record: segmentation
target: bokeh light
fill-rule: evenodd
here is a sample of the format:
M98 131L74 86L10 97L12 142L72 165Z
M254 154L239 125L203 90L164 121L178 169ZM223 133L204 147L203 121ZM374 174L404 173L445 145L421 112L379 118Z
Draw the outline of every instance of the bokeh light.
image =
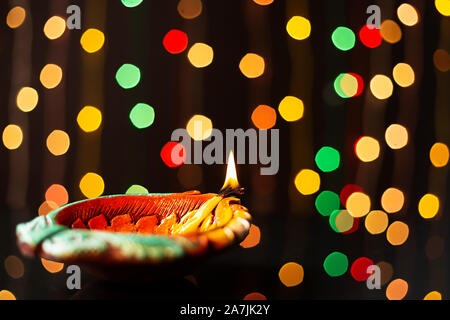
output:
M0 301L6 301L11 300L9 301L16 300L16 299L15 295L11 292L7 290L1 290L0 293Z
M244 248L252 248L256 246L260 243L261 235L260 228L255 225L252 224L250 228L249 233L242 243L240 243L240 246Z
M443 167L444 167L448 164L449 160L449 149L447 145L439 142L434 144L430 150L429 156L431 161L432 165L438 168Z
M361 76L357 74L353 73L340 73L334 82L334 88L336 92L340 97L345 99L355 97L361 95L364 89L364 82Z
M279 272L279 278L282 283L287 287L293 287L298 285L302 283L304 278L304 271L303 267L299 264L294 262L288 262L282 266Z
M57 184L54 184L48 188L45 194L45 197L46 201L55 203L59 206L63 206L69 202L69 196L67 191L65 187L61 185Z
M435 6L438 12L444 16L450 16L450 1L446 0L435 0Z
M13 255L11 255L6 258L4 262L4 267L6 272L10 277L14 279L18 279L22 277L24 274L24 265L21 259Z
M202 2L201 0L181 0L178 2L177 9L180 16L186 19L193 19L199 16L202 12L203 7Z
M349 261L348 263L348 259L346 255L340 252L334 252L330 254L325 258L323 265L325 272L331 277L337 277L341 276L347 272Z
M388 228L386 234L387 239L390 244L394 246L398 246L403 244L407 241L409 234L409 229L408 225L403 222L399 221L394 221Z
M52 201L44 201L40 206L38 210L39 217L40 216L44 216L57 209L58 208L59 208L58 204Z
M312 170L306 169L304 169L299 172L295 178L295 185L297 189L301 194L306 195L310 195L316 193L320 188L320 178L319 174Z
M79 126L84 132L88 133L96 131L100 126L102 122L102 115L101 111L97 108L92 106L85 106L79 113L77 117L77 122Z
M149 193L148 189L143 186L139 185L132 185L127 189L126 194L129 195L147 194Z
M387 99L392 96L394 87L391 79L384 75L382 75L378 74L380 75L375 75L372 79L370 83L370 87L371 91L374 96L375 97L380 100L384 100Z
M174 29L171 29L165 36L163 40L163 45L168 52L172 54L178 54L182 52L187 48L188 44L188 37L186 33L182 31Z
M187 157L186 151L183 145L179 143L175 142L168 142L162 149L160 154L163 161L169 168L174 168L183 165L186 160L186 155Z
M330 216L334 211L339 209L340 205L340 200L339 196L335 193L331 191L322 191L317 197L315 203L316 208L319 213L323 216Z
M359 33L359 37L361 41L366 47L371 48L375 48L381 45L382 41L382 38L380 30L374 26L368 25L366 24L361 28Z
M335 46L340 50L345 51L351 50L355 45L356 39L354 32L350 29L346 27L340 26L335 29L332 34L332 41Z
M84 196L88 198L95 198L100 196L103 194L105 186L103 178L99 175L95 173L90 172L83 176L83 177L80 182L79 187Z
M398 212L402 209L404 205L405 199L404 195L402 191L396 188L389 188L383 192L381 199L381 205L384 211L388 213L394 213Z
M50 273L58 273L64 269L64 264L62 263L57 262L41 258L41 262L44 268Z
M23 134L22 130L19 126L15 125L8 125L4 130L2 136L3 143L6 148L10 150L14 150L18 149L21 145L23 141Z
M136 128L140 129L144 129L149 127L154 123L155 117L155 112L153 108L147 104L143 103L138 103L131 111L129 116L132 123Z
M19 109L24 112L29 112L35 109L37 105L39 100L39 96L37 91L33 88L29 87L24 87L17 93L16 103Z
M304 111L304 106L303 101L296 97L292 96L286 96L280 103L278 108L279 112L283 119L289 122L294 122L299 120L303 117Z
M24 8L19 6L15 6L9 11L7 15L6 22L9 27L13 29L17 28L21 26L25 20L26 16L26 12Z
M132 8L139 6L143 1L144 0L121 0L122 3L125 7Z
M412 85L415 81L415 74L413 69L409 64L403 63L399 63L394 67L393 72L393 77L395 81L399 86L404 87L408 87Z
M354 226L355 218L347 211L349 210L337 210L333 211L329 218L329 223L331 228L337 233L345 233L350 231Z
M212 120L205 116L201 115L194 115L188 122L186 128L187 131L192 139L196 141L199 141L207 139L211 136L213 128Z
M269 5L273 3L275 1L273 0L253 0L255 3L260 5L263 6Z
M334 171L339 168L340 162L340 156L339 151L331 147L322 147L317 153L315 159L318 168L324 172L330 172Z
M406 295L408 291L408 284L405 280L401 279L396 279L389 283L388 287L386 289L386 297L390 300L402 300Z
M275 126L277 118L277 114L275 110L271 107L266 105L259 105L253 112L251 117L252 121L255 126L256 127L261 130L267 130L272 128Z
M105 40L105 36L103 32L97 29L92 28L87 30L83 33L83 34L80 40L80 43L83 49L88 53L94 53L100 50L104 46Z
M212 47L204 43L195 43L189 50L187 55L190 62L194 67L199 68L203 68L208 66L212 63L214 56L214 52Z
M387 229L389 222L389 221L388 217L386 213L380 210L374 210L369 213L365 219L365 227L368 232L373 235L381 234L382 233Z
M448 52L446 50L442 49L437 49L434 54L433 57L433 61L435 66L438 70L442 72L446 72L450 70L450 56Z
M424 300L442 300L442 294L437 291L433 291L429 293L424 297Z
M246 295L243 299L243 300L252 301L263 301L268 299L262 294L257 292L253 292L255 293L250 293Z
M395 21L391 20L384 20L380 27L381 37L387 42L392 44L396 43L400 41L402 37L402 31L400 27Z
M425 219L431 219L435 217L438 214L440 205L439 199L436 195L430 194L426 194L420 199L418 207L419 212L421 216Z
M403 3L398 7L397 11L397 15L399 19L404 25L409 26L413 26L417 24L419 20L419 16L417 11L411 4L407 3Z
M304 17L300 16L293 16L288 22L286 26L286 29L289 35L294 39L299 40L303 40L309 37L311 33L311 24L309 20Z
M264 58L257 54L253 53L247 53L241 60L239 64L239 68L243 75L246 77L251 79L259 77L264 73L265 69L265 63Z
M385 139L388 146L392 149L396 150L401 149L407 145L408 143L408 133L407 129L403 126L399 124L391 124L386 130L385 135Z
M132 64L123 64L118 70L116 74L116 80L121 87L125 89L130 89L135 87L139 84L141 77L141 73L140 69L136 66Z
M394 272L393 268L391 264L385 261L380 261L382 262L377 263L377 265L380 269L381 275L380 284L383 285L387 284L392 278Z
M375 160L379 157L380 153L380 145L378 141L374 138L372 137L371 137L366 136L362 137L356 142L355 147L355 152L357 156L361 161L366 162L371 162Z
M61 130L55 130L50 133L50 134L47 139L46 144L48 149L52 154L56 156L60 156L66 154L69 149L70 145L70 140L69 135L65 132Z
M48 39L53 40L60 38L64 33L66 28L66 20L59 16L54 16L50 18L49 18L45 24L43 30L45 35Z
M350 214L354 217L358 218L363 217L369 213L371 206L371 204L370 197L364 193L360 192L355 192L349 196L346 202L346 207Z
M40 81L45 88L50 89L56 88L60 83L62 79L63 75L63 73L62 68L55 64L48 64L41 70L40 77Z
M350 269L350 272L352 276L355 280L359 282L366 281L369 277L372 274L367 272L369 267L374 265L373 261L371 259L364 257L360 257L354 261Z
M344 186L341 191L340 194L340 199L343 206L346 206L346 204L348 197L352 194L356 192L363 192L363 190L360 186L353 184L349 184L345 186Z

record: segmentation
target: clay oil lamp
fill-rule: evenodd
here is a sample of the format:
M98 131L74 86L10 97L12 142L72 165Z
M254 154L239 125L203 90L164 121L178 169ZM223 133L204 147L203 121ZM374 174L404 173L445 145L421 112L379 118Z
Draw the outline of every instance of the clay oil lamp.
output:
M249 233L251 216L237 197L242 194L237 178L233 154L230 153L225 184L218 194L211 193L203 194L197 191L169 194L114 195L79 201L59 208L45 216L38 217L27 223L19 224L16 229L18 245L24 256L39 257L71 265L79 265L101 277L114 280L150 280L164 276L186 274L201 261L214 254L241 242Z

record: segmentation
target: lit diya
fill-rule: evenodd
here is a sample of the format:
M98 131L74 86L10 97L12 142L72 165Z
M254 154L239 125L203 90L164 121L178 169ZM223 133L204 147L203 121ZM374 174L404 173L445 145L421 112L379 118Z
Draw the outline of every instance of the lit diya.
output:
M16 229L19 248L23 254L32 257L39 256L52 261L81 265L105 278L116 279L152 279L167 275L185 273L202 258L241 242L249 233L251 216L237 197L242 194L237 178L233 154L229 154L226 183L218 194L202 194L197 191L169 194L115 195L85 200L66 205L44 216L38 217L27 223L19 224Z

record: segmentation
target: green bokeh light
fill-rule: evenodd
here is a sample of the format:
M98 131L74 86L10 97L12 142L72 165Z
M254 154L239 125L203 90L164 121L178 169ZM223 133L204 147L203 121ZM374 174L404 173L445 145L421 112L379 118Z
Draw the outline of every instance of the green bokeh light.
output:
M340 200L339 195L331 191L322 191L317 197L315 203L316 208L321 215L324 216L330 216L333 212L334 211L339 209L340 205Z
M337 277L341 276L346 273L349 264L347 256L345 254L338 252L333 252L327 256L323 264L324 269L327 274L332 277Z
M127 195L133 195L144 194L148 194L149 192L146 188L140 185L131 185L126 192Z
M344 73L342 73L338 75L334 82L334 88L337 94L342 98L349 98L349 96L345 94L341 87L341 81L346 74Z
M317 153L315 159L318 168L324 172L331 172L339 168L340 162L340 156L339 152L335 149L331 147L322 147Z
M122 88L126 89L130 89L135 87L139 83L141 78L141 74L140 70L137 66L130 64L123 64L118 70L116 74L116 79L118 83Z
M332 34L332 41L335 46L340 50L345 51L351 50L355 45L356 39L356 37L354 33L351 29L345 27L339 26L341 27L336 28Z
M139 129L143 129L148 127L152 125L155 119L155 114L154 109L150 106L146 104L142 103L139 103L131 110L130 115L130 119L134 126L138 128Z
M127 7L131 8L135 7L139 5L144 1L142 0L121 0L123 5Z

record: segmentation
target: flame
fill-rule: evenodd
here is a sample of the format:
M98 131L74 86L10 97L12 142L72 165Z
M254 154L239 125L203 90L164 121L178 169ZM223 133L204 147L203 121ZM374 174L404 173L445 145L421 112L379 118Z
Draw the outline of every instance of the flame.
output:
M230 151L230 153L228 159L228 163L226 175L226 179L222 189L223 190L228 187L230 187L234 189L239 187L239 183L237 177L236 165L235 163L233 151Z

